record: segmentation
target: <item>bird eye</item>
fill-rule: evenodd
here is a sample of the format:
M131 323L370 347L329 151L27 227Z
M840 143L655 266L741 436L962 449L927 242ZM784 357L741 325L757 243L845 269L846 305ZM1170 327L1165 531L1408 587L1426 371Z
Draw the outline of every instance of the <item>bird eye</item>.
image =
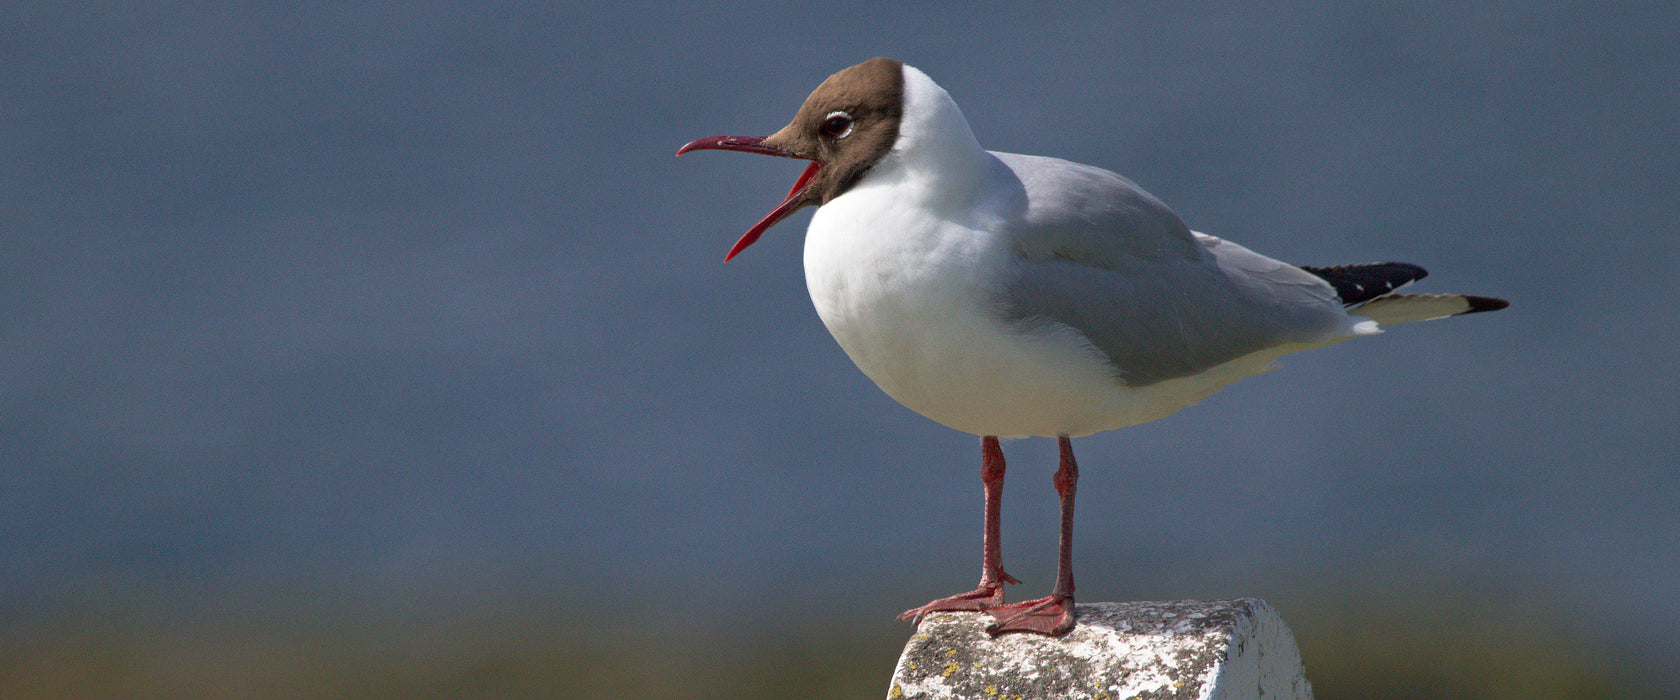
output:
M826 135L832 138L843 138L850 134L853 126L853 120L850 115L842 111L837 111L827 114L820 130Z

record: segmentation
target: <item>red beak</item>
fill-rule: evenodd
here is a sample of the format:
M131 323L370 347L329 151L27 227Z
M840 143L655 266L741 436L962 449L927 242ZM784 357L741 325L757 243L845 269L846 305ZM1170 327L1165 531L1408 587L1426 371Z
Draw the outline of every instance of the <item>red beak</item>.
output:
M821 163L813 161L798 178L784 201L746 232L726 254L726 262L755 242L766 231L774 225L808 203L803 197L806 187L821 168ZM695 140L681 147L676 155L680 155L697 150L728 150L791 158L804 158L776 148L762 145L764 139L760 137L714 136Z

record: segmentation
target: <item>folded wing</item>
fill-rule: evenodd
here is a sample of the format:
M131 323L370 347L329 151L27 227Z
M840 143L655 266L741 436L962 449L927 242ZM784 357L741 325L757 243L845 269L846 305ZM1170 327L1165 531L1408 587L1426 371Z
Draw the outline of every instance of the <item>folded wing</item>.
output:
M1317 346L1354 334L1354 320L1347 315L1336 289L1322 277L1218 238L1189 231L1166 206L1132 183L1108 171L1054 159L998 155L1021 178L1027 208L1021 228L1012 232L1015 257L997 301L1004 319L1029 332L1077 332L1108 359L1117 380L1134 387L1193 374L1252 353L1283 345Z

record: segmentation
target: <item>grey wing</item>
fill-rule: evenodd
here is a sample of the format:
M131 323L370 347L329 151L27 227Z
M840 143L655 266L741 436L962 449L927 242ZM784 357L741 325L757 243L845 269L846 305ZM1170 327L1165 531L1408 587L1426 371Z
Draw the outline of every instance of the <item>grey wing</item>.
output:
M1167 207L1132 183L1100 169L1057 161L1034 163L1004 160L1014 171L1032 173L1021 179L1029 203L1020 228L1012 233L1015 254L999 292L999 311L1007 321L1028 333L1058 325L1078 332L1108 358L1118 381L1137 387L1192 374L1254 352L1289 343L1324 343L1350 334L1352 325L1331 286L1312 274L1217 238L1189 231Z
M1098 268L1126 271L1157 263L1200 258L1203 249L1187 227L1165 204L1129 180L1107 170L1053 158L994 153L1020 186L1019 210L1010 219L1024 224L1011 232L1012 243L1021 256L1028 259L1062 258Z

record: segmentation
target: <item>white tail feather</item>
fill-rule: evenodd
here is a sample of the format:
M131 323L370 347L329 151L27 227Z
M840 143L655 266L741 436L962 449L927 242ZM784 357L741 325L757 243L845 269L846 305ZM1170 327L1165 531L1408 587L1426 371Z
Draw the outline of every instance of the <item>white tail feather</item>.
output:
M1363 316L1383 325L1388 325L1444 318L1477 310L1470 297L1454 294L1388 294L1347 310L1350 314Z

